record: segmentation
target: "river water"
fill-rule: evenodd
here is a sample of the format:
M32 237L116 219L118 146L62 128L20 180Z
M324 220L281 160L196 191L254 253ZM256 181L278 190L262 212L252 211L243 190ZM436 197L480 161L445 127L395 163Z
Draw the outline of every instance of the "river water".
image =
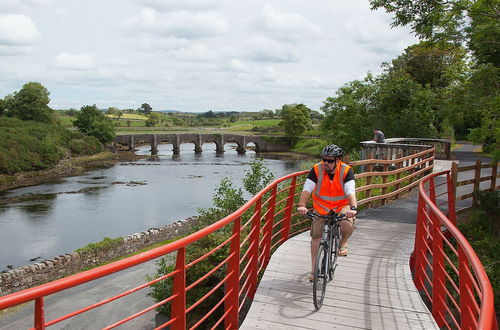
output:
M201 154L194 154L194 144L182 144L178 156L173 156L171 144L159 145L158 156L154 161L146 159L133 162L120 163L110 168L90 171L80 176L70 177L51 183L17 189L2 193L1 197L13 197L29 194L33 197L28 201L9 204L0 206L0 271L52 258L58 255L70 252L91 242L97 242L106 237L114 238L143 231L153 227L160 227L196 215L198 208L210 207L214 190L218 185L222 177L229 177L237 187L242 187L241 181L255 156L254 151L249 151L244 155L238 155L235 149L237 145L225 144L225 154L219 155L215 154L215 143L205 143ZM278 177L301 170L301 166L298 162L264 159L266 166ZM149 146L139 148L137 154L149 155Z

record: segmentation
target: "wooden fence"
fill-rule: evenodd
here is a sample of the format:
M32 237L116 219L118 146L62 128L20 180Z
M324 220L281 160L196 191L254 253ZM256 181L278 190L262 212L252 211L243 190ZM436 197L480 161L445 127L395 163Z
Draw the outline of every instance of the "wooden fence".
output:
M427 148L419 152L402 157L393 159L366 159L350 163L356 173L358 205L360 206L364 205L369 209L377 200L383 205L389 199L397 199L400 194L411 191L418 185L420 179L426 175L432 173L435 156L434 154L435 148Z
M476 160L475 165L460 167L453 161L451 173L454 190L454 195L456 196L456 200L461 200L472 199L471 206L459 209L456 213L462 213L471 210L477 201L477 192L486 191L493 191L500 188L496 183L499 174L497 170L498 166L498 162L494 164L482 164L481 160ZM473 185L473 192L461 195L457 195L457 188L465 185ZM458 181L458 174L462 172L467 172L470 171L474 171L474 178ZM489 187L481 189L480 184L485 181L490 181ZM484 169L491 169L491 174L482 176Z

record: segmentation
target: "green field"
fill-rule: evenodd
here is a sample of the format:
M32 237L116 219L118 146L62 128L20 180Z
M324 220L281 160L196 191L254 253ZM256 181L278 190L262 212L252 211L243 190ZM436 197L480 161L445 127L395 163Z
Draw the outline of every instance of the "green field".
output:
M122 115L119 120L139 120L144 121L148 119L148 117L144 115L134 114L126 114L126 113ZM118 117L116 115L112 114L107 114L106 116L112 119L118 119Z

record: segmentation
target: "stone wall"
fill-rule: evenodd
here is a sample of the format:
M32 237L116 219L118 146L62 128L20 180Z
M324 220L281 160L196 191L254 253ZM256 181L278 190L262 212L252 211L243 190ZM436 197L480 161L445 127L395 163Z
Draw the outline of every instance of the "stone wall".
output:
M145 247L170 239L180 236L184 236L191 233L192 223L197 219L193 217L159 228L152 228L146 231L126 236L121 242L117 242L112 248L93 251L74 252L59 256L52 259L0 273L0 296L16 292L74 274L87 269L112 260L138 251Z

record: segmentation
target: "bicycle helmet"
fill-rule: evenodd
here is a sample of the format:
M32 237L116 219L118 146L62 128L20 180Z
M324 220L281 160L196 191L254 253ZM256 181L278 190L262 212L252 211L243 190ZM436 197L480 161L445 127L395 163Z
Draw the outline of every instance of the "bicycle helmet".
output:
M342 156L343 155L343 151L341 148L334 144L332 144L323 148L321 155L322 156L333 157L337 158Z

